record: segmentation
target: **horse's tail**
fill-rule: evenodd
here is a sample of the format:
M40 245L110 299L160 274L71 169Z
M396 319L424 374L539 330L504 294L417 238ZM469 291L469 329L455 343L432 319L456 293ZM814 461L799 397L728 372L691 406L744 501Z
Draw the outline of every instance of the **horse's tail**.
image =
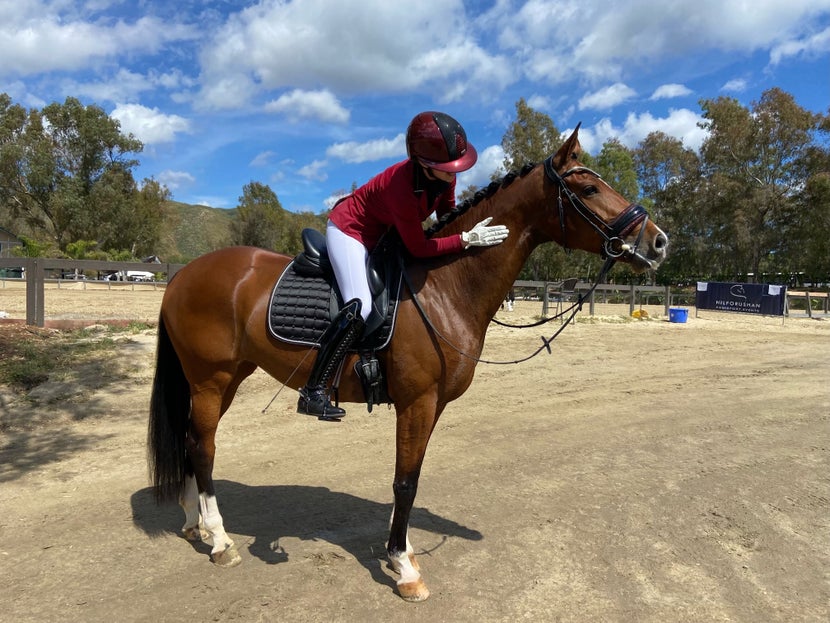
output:
M190 408L190 390L180 360L172 345L163 320L160 316L159 320L155 375L152 388L148 434L148 464L151 481L154 487L157 502L178 499L183 490L187 465L185 441L188 428Z

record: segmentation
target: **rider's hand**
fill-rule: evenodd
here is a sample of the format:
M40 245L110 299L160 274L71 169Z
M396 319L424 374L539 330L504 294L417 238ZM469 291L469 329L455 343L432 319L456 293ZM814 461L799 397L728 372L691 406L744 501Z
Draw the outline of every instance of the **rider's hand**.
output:
M505 225L488 226L493 217L488 217L476 225L473 229L468 232L463 232L461 236L466 249L472 246L490 246L498 244L508 237L509 231Z

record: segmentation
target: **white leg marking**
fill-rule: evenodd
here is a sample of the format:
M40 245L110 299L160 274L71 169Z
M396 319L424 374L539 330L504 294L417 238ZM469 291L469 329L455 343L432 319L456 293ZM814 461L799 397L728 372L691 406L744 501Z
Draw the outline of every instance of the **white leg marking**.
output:
M182 495L178 502L185 512L186 520L182 530L186 533L189 529L202 528L201 520L199 496L198 489L195 477L191 475L186 477L185 486Z
M199 497L204 526L210 535L209 540L213 543L212 553L214 554L222 552L234 545L233 541L229 538L224 529L222 517L219 512L216 497L207 495L202 492Z
M398 585L416 582L421 579L421 575L413 566L408 553L403 552L397 555L390 555L390 560L394 569L400 574L400 578L396 581Z
M414 550L408 536L408 525L407 525L405 541L406 545L405 551L397 555L388 555L394 570L401 576L397 583L398 585L418 581L421 577L420 571L413 566ZM391 528L392 518L394 515L394 504L390 521Z
M408 534L408 525L407 525L405 541L406 545L406 553L414 556L414 550L409 539ZM389 525L391 530L392 521L394 516L394 503L393 505L392 512L390 516Z

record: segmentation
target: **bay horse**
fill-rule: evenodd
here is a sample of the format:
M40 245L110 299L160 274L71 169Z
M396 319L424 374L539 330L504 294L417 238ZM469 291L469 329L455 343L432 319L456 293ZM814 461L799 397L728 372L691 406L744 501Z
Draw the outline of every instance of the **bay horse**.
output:
M473 201L461 205L443 229L448 233L466 231L485 216L509 227L509 237L498 246L473 248L452 256L406 261L407 285L401 296L395 329L387 348L378 353L396 415L396 459L392 486L394 499L387 550L401 598L417 602L430 596L407 534L422 464L430 437L445 407L469 389L489 325L534 247L549 241L625 261L636 271L656 268L666 256L668 238L639 205L631 204L581 162L577 128L559 150L542 163L493 183ZM313 360L307 347L277 341L266 330L270 294L275 282L293 258L258 248L229 247L201 256L181 269L169 283L160 310L155 376L152 391L148 437L148 464L157 500L177 499L185 512L184 537L212 543L211 559L216 565L232 567L242 560L223 526L213 482L215 436L220 419L229 408L241 382L259 367L296 391L304 383ZM357 375L343 374L338 397L345 402L364 402L363 388ZM347 356L345 370L351 370L357 354Z

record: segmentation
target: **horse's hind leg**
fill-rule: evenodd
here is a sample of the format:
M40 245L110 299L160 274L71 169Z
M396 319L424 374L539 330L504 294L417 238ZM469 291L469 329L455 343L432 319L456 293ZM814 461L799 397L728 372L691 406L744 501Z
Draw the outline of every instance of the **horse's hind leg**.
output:
M198 499L201 523L208 534L206 541L212 544L211 559L215 564L225 567L235 566L241 562L241 558L232 540L225 531L222 517L219 511L212 475L215 455L215 434L222 411L222 393L214 389L209 389L193 394L191 398L191 421L187 443L187 452L194 470L194 474L198 489ZM192 501L188 499L188 505L184 510L191 513L187 521L191 523L193 519L192 508Z
M210 536L204 528L202 521L201 508L198 487L195 476L192 472L186 475L185 484L179 503L185 514L185 523L182 529L183 536L188 540L193 541L209 540Z

